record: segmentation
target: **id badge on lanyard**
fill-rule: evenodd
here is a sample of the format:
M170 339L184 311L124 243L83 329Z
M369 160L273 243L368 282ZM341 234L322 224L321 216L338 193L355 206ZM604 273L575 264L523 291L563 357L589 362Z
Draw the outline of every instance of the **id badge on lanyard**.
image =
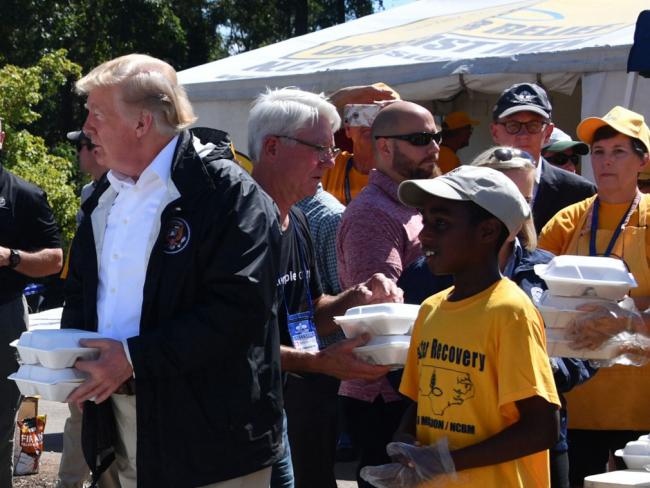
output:
M294 233L297 241L300 258L303 279L306 284L305 288L307 301L308 310L290 315L286 302L286 295L284 302L287 318L287 325L289 334L294 348L300 351L311 352L318 352L319 348L317 334L314 319L314 309L309 284L309 275L303 252L301 239L297 229L297 224L293 216L290 214Z
M316 328L313 319L313 315L311 311L307 311L294 314L287 314L287 324L291 340L294 348L300 351L313 352L319 352L319 347L317 337Z

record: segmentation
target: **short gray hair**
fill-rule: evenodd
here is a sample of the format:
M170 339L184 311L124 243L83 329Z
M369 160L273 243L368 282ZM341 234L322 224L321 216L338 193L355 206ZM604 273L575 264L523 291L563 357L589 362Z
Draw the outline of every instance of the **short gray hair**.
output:
M495 146L484 151L474 158L471 165L487 167L501 172L507 174L508 171L522 170L527 171L534 172L536 168L532 161L524 157L516 155L519 150L515 148L506 146ZM535 250L537 246L537 237L532 214L531 215L523 224L518 236L522 244L527 250L531 252ZM495 156L495 151L513 151L513 157L504 161Z
M87 96L93 89L100 87L120 86L122 100L128 105L134 105L148 110L153 114L157 130L162 134L176 134L196 120L191 104L183 87L178 84L176 72L172 66L161 60L144 54L129 54L108 61L98 66L76 83L76 91L81 95Z
M254 102L249 116L248 127L248 147L249 155L254 164L258 162L264 140L270 135L280 135L291 136L301 129L314 126L322 116L328 121L333 132L339 129L341 122L340 117L335 106L328 102L324 95L305 91L295 88L266 89L266 92L258 96Z

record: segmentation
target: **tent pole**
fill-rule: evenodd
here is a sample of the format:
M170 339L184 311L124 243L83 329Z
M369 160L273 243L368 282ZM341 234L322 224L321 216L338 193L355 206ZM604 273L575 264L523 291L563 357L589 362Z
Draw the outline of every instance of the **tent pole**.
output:
M630 109L634 100L638 78L638 72L629 72L627 78L626 87L624 96L623 107Z

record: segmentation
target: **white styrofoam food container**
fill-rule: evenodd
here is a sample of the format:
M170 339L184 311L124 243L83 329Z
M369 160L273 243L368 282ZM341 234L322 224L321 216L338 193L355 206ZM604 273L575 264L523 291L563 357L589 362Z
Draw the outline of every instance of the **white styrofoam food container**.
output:
M546 328L566 328L569 323L581 314L586 313L577 309L579 306L585 304L600 304L611 303L611 300L607 300L595 297L565 297L553 295L547 290L539 298L533 297L533 302L539 310L544 320Z
M80 339L100 339L104 337L96 332L74 329L40 329L36 330L26 331L22 333L18 341L18 345L37 349L48 350L78 348Z
M404 335L386 335L382 336L374 336L366 345L355 348L354 353L360 359L366 362L379 365L404 365L406 361L411 337Z
M650 465L650 455L642 455L626 454L624 449L617 449L614 454L618 457L622 457L625 463L629 469L634 469L643 470L645 465Z
M56 369L52 369L41 366L31 365L22 365L17 372L9 376L8 379L15 381L21 393L26 396L40 395L45 400L64 402L71 392L76 388L87 378L86 374L73 368Z
M96 359L99 354L99 350L95 348L81 348L81 347L65 349L56 349L51 351L33 348L19 345L16 340L10 344L17 348L22 363L32 365L39 364L48 368L57 369L68 368L73 367L77 359Z
M624 454L635 455L650 456L650 442L647 440L638 440L636 441L631 441L627 443L623 450Z
M569 297L592 296L613 300L621 300L628 292L630 288L638 287L636 281L622 260L606 257L562 255L554 258L547 264L538 264L534 266L535 273L541 277L547 284L550 294Z
M93 359L98 357L99 350L95 348L89 348L79 347L79 339L94 339L103 337L99 333L73 329L42 329L23 332L20 338L10 344L18 349L21 361L25 364L40 364L48 368L57 369L72 367L77 359Z
M345 316L338 316L334 317L335 322L340 326L347 338L353 338L367 332L374 336L389 335L404 335L409 334L416 319L419 309L419 305L396 303L386 303L354 307L347 310Z
M588 476L584 480L584 488L613 488L634 487L639 488L646 487L650 487L650 472L628 469L623 470L614 471Z
M595 350L585 348L579 349L573 349L568 345L571 341L565 338L564 329L546 329L547 348L547 352L550 357L560 357L584 359L607 360L616 358L619 354L619 349L618 344L606 344L605 346Z

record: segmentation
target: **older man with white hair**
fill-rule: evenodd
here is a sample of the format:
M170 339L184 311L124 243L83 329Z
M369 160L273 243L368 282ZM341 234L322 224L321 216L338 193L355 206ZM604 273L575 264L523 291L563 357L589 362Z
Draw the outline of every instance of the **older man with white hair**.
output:
M254 163L252 176L273 199L279 208L282 231L282 261L278 278L278 286L282 301L279 310L282 368L288 374L285 384L285 407L288 419L288 429L296 488L337 488L333 469L336 444L336 415L338 380L355 378L374 379L384 375L389 368L365 363L355 357L353 349L367 342L367 336L346 340L324 347L319 339L341 330L333 321L333 316L344 314L347 308L371 303L403 300L401 291L383 275L379 273L335 296L323 294L316 262L314 246L305 215L294 204L315 193L326 169L331 168L339 151L333 144L333 133L340 124L340 118L335 108L320 95L295 89L286 88L266 92L258 97L251 111L249 122L249 152ZM292 486L286 458L281 479L274 478L272 488Z
M122 488L177 487L268 487L271 464L280 456L282 408L276 314L280 230L273 202L235 162L225 133L206 130L186 130L196 117L171 65L145 55L128 55L101 64L77 83L77 92L87 96L88 115L82 130L91 139L96 160L110 171L84 206L85 215L73 243L62 326L97 331L107 338L82 341L82 345L99 349L97 360L77 360L76 367L90 375L67 399L84 405L83 446L94 480L115 457Z

